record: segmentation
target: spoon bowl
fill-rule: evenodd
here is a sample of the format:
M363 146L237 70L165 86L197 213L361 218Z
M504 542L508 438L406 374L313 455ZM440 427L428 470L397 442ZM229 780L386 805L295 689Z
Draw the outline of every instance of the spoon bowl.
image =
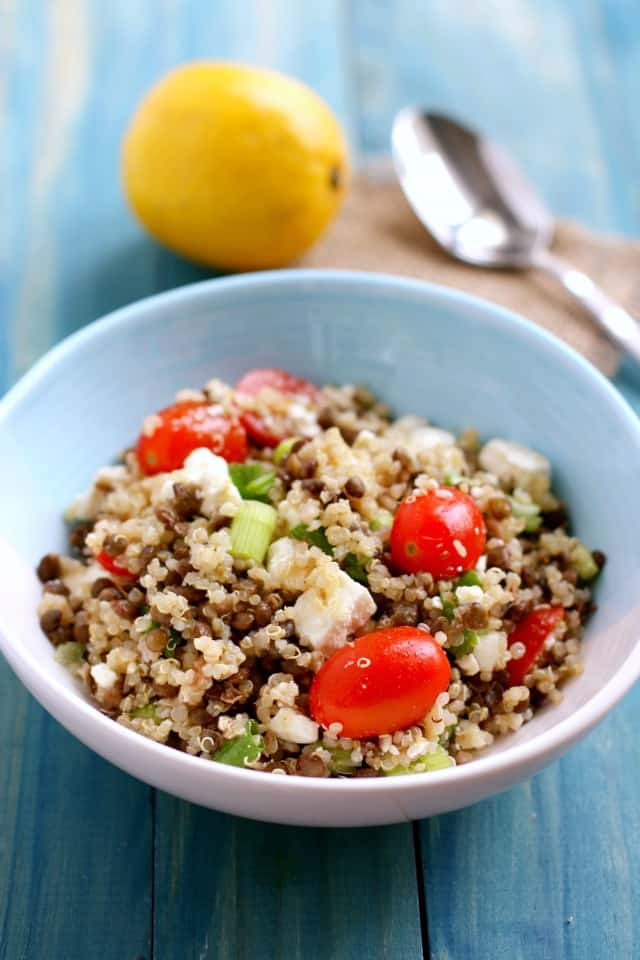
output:
M515 161L501 148L471 129L442 114L408 106L399 112L393 124L391 142L395 169L402 188L414 212L443 249L457 259L481 267L526 269L538 268L553 276L616 344L640 362L640 326L620 305L616 303L585 274L548 252L554 233L554 218Z

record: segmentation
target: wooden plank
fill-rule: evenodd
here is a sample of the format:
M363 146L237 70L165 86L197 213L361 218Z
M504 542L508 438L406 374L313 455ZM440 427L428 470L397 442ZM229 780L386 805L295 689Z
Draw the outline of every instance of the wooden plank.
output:
M314 830L261 824L217 814L158 793L157 806L154 960L306 960L310 958L343 960L417 960L422 954L411 830L405 826L355 830Z
M599 960L635 956L640 935L638 905L640 894L640 848L635 839L640 825L637 772L640 767L640 746L636 733L640 719L640 691L636 690L586 741L542 774L508 793L459 812L423 822L422 831L432 960L474 960L480 956L499 960L556 960Z
M2 660L0 664L0 924L0 959L5 960L34 960L39 957L80 958L98 956L103 960L133 960L150 957L152 824L149 789L103 761L68 734L32 700Z

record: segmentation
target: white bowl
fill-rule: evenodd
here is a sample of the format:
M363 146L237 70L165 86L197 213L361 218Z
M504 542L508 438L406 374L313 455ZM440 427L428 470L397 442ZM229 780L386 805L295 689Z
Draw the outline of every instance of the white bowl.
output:
M470 804L525 779L565 751L603 717L640 676L640 649L636 643L640 614L639 518L630 479L640 475L640 430L637 419L603 377L559 341L498 307L446 290L406 280L363 274L297 271L210 281L140 302L83 330L49 353L0 404L0 535L0 647L19 678L50 713L93 750L141 780L195 803L243 816L286 823L329 826L382 824L424 817ZM321 780L262 774L213 763L145 739L102 715L86 698L82 689L53 658L53 650L39 628L36 609L41 590L32 567L42 553L64 548L63 509L72 496L88 484L95 470L134 436L143 415L169 402L177 388L198 385L215 375L233 382L244 369L257 366L281 366L320 382L366 382L402 413L419 413L453 429L473 424L484 433L511 437L544 451L553 460L559 492L568 500L578 534L591 545L605 550L610 559L597 587L599 609L587 628L584 644L585 673L565 686L563 703L541 709L521 731L500 740L470 764L424 775L360 780Z

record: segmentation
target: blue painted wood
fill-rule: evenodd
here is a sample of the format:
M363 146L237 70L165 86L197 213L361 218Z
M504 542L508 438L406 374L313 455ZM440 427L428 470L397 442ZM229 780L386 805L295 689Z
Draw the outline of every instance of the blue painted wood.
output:
M409 0L396 0L392 5L370 0L354 0L351 5L354 48L356 106L361 147L367 153L387 152L390 126L395 111L407 103L417 103L449 112L493 135L516 155L558 214L575 217L594 227L625 230L630 226L623 210L611 204L611 189L607 174L611 143L602 140L584 74L589 65L574 39L580 28L595 49L603 42L595 24L583 26L582 2L577 0L573 20L564 4L549 0L468 0L464 4L438 0L420 5Z
M152 886L151 879L152 845L151 790L111 767L69 735L30 698L2 660L0 667L0 954L1 960L35 960L39 958L87 958L98 955L102 960L133 960L150 955Z
M640 824L638 794L640 694L638 690L628 696L622 706L566 758L524 785L474 807L421 824L431 950L433 960L472 960L488 957L498 960L584 960L600 960L637 956L640 929L638 905L640 893L640 847L635 840Z
M271 826L212 813L159 793L156 841L155 936L155 960L253 960L327 958L334 960L416 960L422 956L420 925L411 830L405 826L357 830L317 830Z

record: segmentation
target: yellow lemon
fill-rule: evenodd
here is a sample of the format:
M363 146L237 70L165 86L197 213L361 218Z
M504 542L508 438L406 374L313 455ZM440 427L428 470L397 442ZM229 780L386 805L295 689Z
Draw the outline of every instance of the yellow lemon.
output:
M325 102L308 87L277 72L224 62L196 62L178 68L161 80L141 102L130 124L123 145L123 181L130 205L141 221L157 239L180 254L208 265L232 271L276 267L291 261L312 245L337 213L349 178L348 154L341 128Z

